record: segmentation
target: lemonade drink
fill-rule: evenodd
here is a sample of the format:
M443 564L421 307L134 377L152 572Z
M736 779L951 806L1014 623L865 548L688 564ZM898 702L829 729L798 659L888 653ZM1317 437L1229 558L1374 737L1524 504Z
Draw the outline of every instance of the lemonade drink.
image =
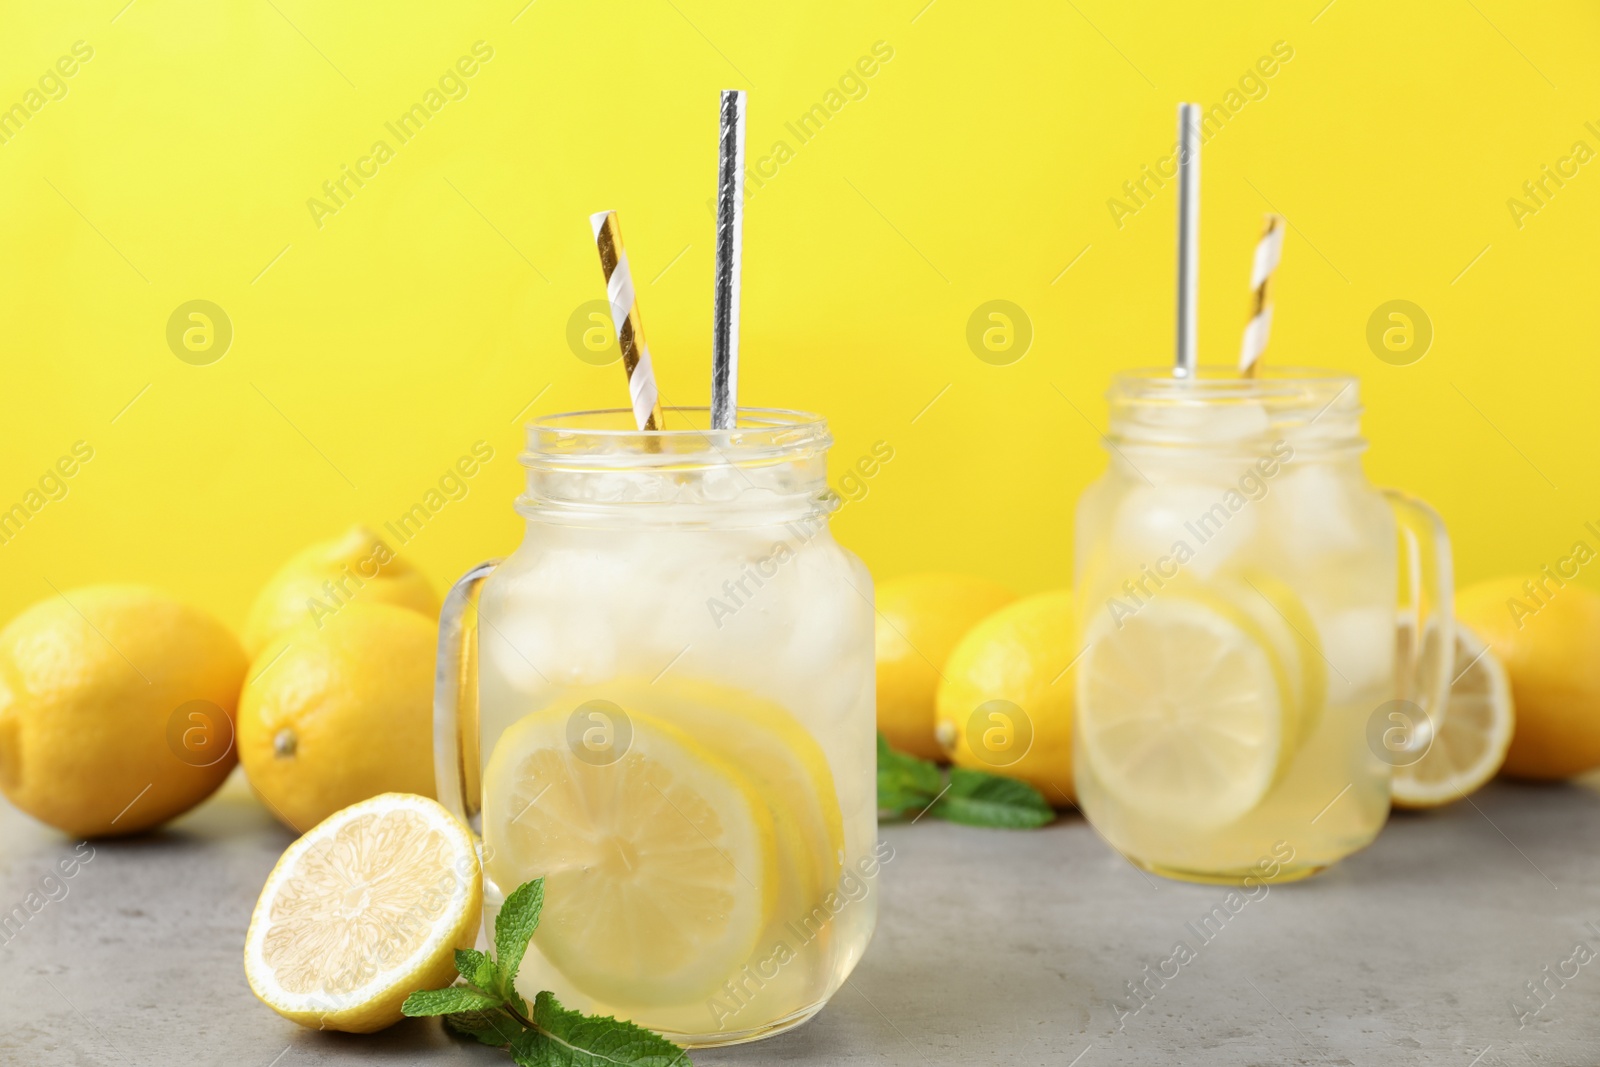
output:
M1421 514L1411 502L1396 503L1369 485L1360 467L1359 407L1354 379L1287 371L1263 380L1211 377L1179 382L1164 373L1121 375L1111 390L1110 468L1080 499L1077 517L1076 587L1085 648L1078 664L1074 759L1080 805L1097 830L1128 859L1161 873L1201 880L1287 880L1314 872L1370 842L1387 818L1392 757L1375 741L1390 725L1385 709L1397 696L1397 507L1410 525ZM1438 694L1444 665L1426 655L1427 693Z
M816 417L744 409L738 430L635 433L625 412L552 417L530 426L528 490L517 506L529 522L524 542L483 584L478 615L478 729L458 754L479 777L489 908L526 879L546 878L544 914L518 978L527 996L548 988L569 1008L631 1019L686 1044L719 1044L759 1037L795 1025L817 1011L858 961L875 924L877 876L872 591L869 573L830 536L825 475L826 426ZM674 412L669 425L705 425L705 412Z

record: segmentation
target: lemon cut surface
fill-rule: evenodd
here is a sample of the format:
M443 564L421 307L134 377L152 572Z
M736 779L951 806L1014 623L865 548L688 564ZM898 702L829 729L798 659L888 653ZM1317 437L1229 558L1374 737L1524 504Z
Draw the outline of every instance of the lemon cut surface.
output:
M335 813L292 844L272 871L255 908L245 946L246 977L257 996L281 1015L307 1026L367 1033L399 1021L404 998L416 990L449 985L454 974L454 950L474 945L481 916L481 877L470 832L437 802L409 794L383 794Z
M1395 767L1391 794L1395 806L1406 808L1429 808L1460 799L1486 784L1503 765L1513 736L1514 715L1511 691L1503 665L1473 632L1459 623L1456 627L1455 678L1451 687L1443 722L1426 753L1412 765Z

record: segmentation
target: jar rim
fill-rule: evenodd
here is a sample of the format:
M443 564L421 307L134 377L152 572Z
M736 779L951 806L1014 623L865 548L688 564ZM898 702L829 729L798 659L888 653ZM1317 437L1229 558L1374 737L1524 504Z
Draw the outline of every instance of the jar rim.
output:
M1296 449L1326 453L1345 453L1364 449L1358 425L1362 412L1356 375L1330 369L1287 366L1263 368L1260 377L1243 377L1230 366L1201 367L1193 377L1177 378L1169 368L1146 368L1115 373L1107 397L1110 408L1109 444L1120 448L1199 449L1212 453L1250 448L1273 438L1293 438Z
M1338 395L1359 381L1355 374L1324 368L1294 366L1261 368L1255 377L1242 377L1234 367L1223 365L1199 366L1194 376L1181 378L1174 375L1171 367L1147 367L1116 372L1112 379L1111 394L1130 394L1155 398L1205 400L1299 396L1311 394Z
M527 467L683 467L741 465L790 460L825 450L832 442L826 419L818 414L789 409L740 407L733 429L711 429L709 407L664 407L666 430L637 430L632 408L610 408L555 413L538 417L527 423L527 448L518 459Z

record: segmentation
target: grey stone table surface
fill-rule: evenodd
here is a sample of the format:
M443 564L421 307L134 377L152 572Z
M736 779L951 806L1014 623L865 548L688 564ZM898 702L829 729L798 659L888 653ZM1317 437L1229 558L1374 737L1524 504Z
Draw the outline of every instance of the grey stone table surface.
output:
M1312 880L1269 889L1197 935L1201 918L1225 903L1227 888L1166 882L1130 867L1073 814L1036 833L977 830L931 821L882 829L894 852L880 875L882 910L876 937L857 971L816 1020L764 1043L693 1054L700 1064L808 1064L931 1067L959 1064L1445 1064L1600 1063L1600 956L1600 872L1600 786L1585 783L1544 787L1496 784L1463 803L1422 815L1398 815L1373 846ZM158 833L83 847L0 804L0 910L21 906L27 919L0 930L0 1064L271 1067L381 1063L508 1064L504 1053L451 1040L433 1022L416 1020L368 1037L303 1031L254 1001L241 970L241 942L260 885L289 838L234 781L212 800ZM69 879L52 878L60 859L93 851ZM1179 940L1191 947L1187 963L1166 963Z

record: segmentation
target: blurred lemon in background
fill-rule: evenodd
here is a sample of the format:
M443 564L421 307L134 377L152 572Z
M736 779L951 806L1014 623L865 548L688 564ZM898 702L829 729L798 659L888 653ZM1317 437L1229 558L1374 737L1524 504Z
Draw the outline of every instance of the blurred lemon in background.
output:
M1564 779L1600 766L1600 595L1577 585L1532 590L1520 579L1507 577L1479 583L1457 593L1457 616L1488 644L1507 672L1516 713L1515 727L1502 771L1510 776L1537 779Z
M935 701L941 670L954 647L977 622L1017 597L1007 588L981 578L951 573L921 573L891 579L877 585L875 633L878 727L895 749L928 759L943 759L944 753L934 738Z
M195 806L217 788L235 763L233 717L247 661L234 635L212 616L150 587L111 584L75 590L31 606L0 632L0 789L17 807L71 835L85 837L132 833L155 826Z
M944 751L956 765L1007 775L1030 783L1057 807L1075 801L1071 752L1075 680L1068 670L1079 653L1071 590L1059 590L1031 596L1007 605L982 620L960 640L944 665L944 678L937 692L936 738Z
M383 603L411 609L436 620L441 604L426 576L395 554L374 531L358 524L338 538L313 544L287 561L270 579L254 601L240 637L248 654L254 657L287 630L304 622L317 622L336 613L343 605L355 601L365 604Z
M389 791L434 796L432 709L436 624L416 612L386 604L353 603L318 625L306 622L286 632L256 659L239 702L239 759L254 791L281 820L301 833L345 806Z

